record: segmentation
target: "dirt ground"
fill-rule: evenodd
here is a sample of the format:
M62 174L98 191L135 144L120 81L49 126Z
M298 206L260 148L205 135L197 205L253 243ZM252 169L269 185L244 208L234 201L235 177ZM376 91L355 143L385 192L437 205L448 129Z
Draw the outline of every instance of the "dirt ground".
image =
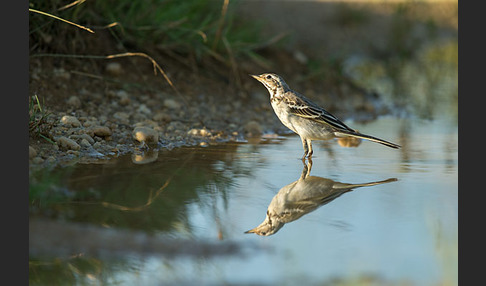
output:
M391 107L380 104L379 95L356 85L340 73L333 74L317 72L311 63L316 59L350 53L386 51L391 31L387 23L394 21L390 16L390 7L382 7L372 13L381 17L360 16L364 6L356 7L353 18L347 19L350 12L338 4L327 7L312 2L290 1L295 3L271 1L267 2L249 1L239 9L242 14L267 23L261 31L270 37L282 33L285 37L284 43L261 47L257 52L265 61L257 61L246 58L238 59L231 64L223 63L216 58L208 58L198 62L190 57L154 47L147 47L143 52L153 58L165 72L172 85L159 73L154 74L154 67L148 58L137 56L131 56L108 59L88 57L141 51L119 46L109 33L102 31L80 43L85 58L66 57L31 54L29 60L29 98L38 97L42 110L49 115L41 120L39 109L34 116L41 124L30 129L29 155L31 167L43 167L74 162L84 162L134 152L142 152L147 149L173 148L183 145L198 145L202 147L223 142L259 138L288 131L277 119L271 108L267 92L263 86L247 75L268 72L276 72L285 78L290 87L304 94L342 119L370 120L389 111ZM457 15L457 2L437 8L439 32L457 31L457 20L443 15ZM415 14L420 20L412 35L416 37L427 37L427 15L422 13L428 7L423 7ZM274 17L282 14L292 17ZM48 34L43 41L49 41Z

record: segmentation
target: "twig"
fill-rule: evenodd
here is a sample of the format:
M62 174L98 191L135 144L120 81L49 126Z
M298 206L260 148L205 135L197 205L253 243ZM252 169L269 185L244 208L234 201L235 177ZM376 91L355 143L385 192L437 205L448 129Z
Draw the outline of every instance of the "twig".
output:
M152 195L152 191L150 194L146 204L140 206L134 207L128 207L106 202L101 202L102 206L111 208L123 211L140 211L150 206L153 202L169 184L171 180L171 178L169 178L162 187L160 187L157 191L153 197Z
M69 8L76 5L84 3L87 0L77 0L73 2L62 7L57 10L60 11L61 11Z
M95 32L88 28L83 26L69 21L54 15L44 12L30 8L29 7L29 11L32 12L39 13L39 14L54 18L55 19L62 21L75 26L82 29L86 30L91 33L93 33Z
M224 22L227 11L229 0L224 0L221 12L221 15L219 20L218 29L216 32L214 41L212 46L212 50L214 51L221 37L223 26L224 28Z

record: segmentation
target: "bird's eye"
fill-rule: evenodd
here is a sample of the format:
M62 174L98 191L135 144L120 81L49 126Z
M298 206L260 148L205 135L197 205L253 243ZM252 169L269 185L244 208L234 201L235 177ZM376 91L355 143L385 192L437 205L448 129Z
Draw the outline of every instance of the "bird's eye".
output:
M266 78L267 79L271 79L273 77L271 75L267 75Z

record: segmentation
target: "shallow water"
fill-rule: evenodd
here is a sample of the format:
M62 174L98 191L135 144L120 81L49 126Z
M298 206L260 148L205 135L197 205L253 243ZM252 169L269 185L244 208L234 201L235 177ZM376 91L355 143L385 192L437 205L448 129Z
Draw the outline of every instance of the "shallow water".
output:
M383 117L365 124L346 122L358 130L402 145L403 149L397 150L364 140L357 148L340 147L336 141L324 142L315 141L312 166L303 164L300 158L303 152L299 136L267 136L258 142L243 142L204 147L179 148L141 156L131 155L118 157L98 164L82 164L56 169L51 198L39 198L30 219L30 283L118 283L130 285L190 284L275 284L284 285L371 281L376 284L457 285L458 227L458 143L457 122L446 119L425 120L410 118ZM283 224L274 219L264 236L245 232L259 226L265 219L268 208L269 214L279 215ZM342 184L364 184L383 180L378 185L353 188ZM36 179L41 181L43 174L38 174Z

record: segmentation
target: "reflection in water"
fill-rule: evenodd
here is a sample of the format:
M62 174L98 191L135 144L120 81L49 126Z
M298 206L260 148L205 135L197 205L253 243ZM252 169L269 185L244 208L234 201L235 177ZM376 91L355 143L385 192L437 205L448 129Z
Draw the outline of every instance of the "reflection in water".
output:
M319 207L328 203L345 193L359 187L372 186L397 181L396 177L385 180L359 184L353 184L343 183L320 177L309 175L312 167L312 160L309 160L307 166L304 162L304 167L301 176L298 180L287 185L280 189L276 196L273 198L268 207L265 220L258 226L244 233L254 233L258 235L267 236L272 235L279 231L286 223L296 220L308 213L312 212Z

